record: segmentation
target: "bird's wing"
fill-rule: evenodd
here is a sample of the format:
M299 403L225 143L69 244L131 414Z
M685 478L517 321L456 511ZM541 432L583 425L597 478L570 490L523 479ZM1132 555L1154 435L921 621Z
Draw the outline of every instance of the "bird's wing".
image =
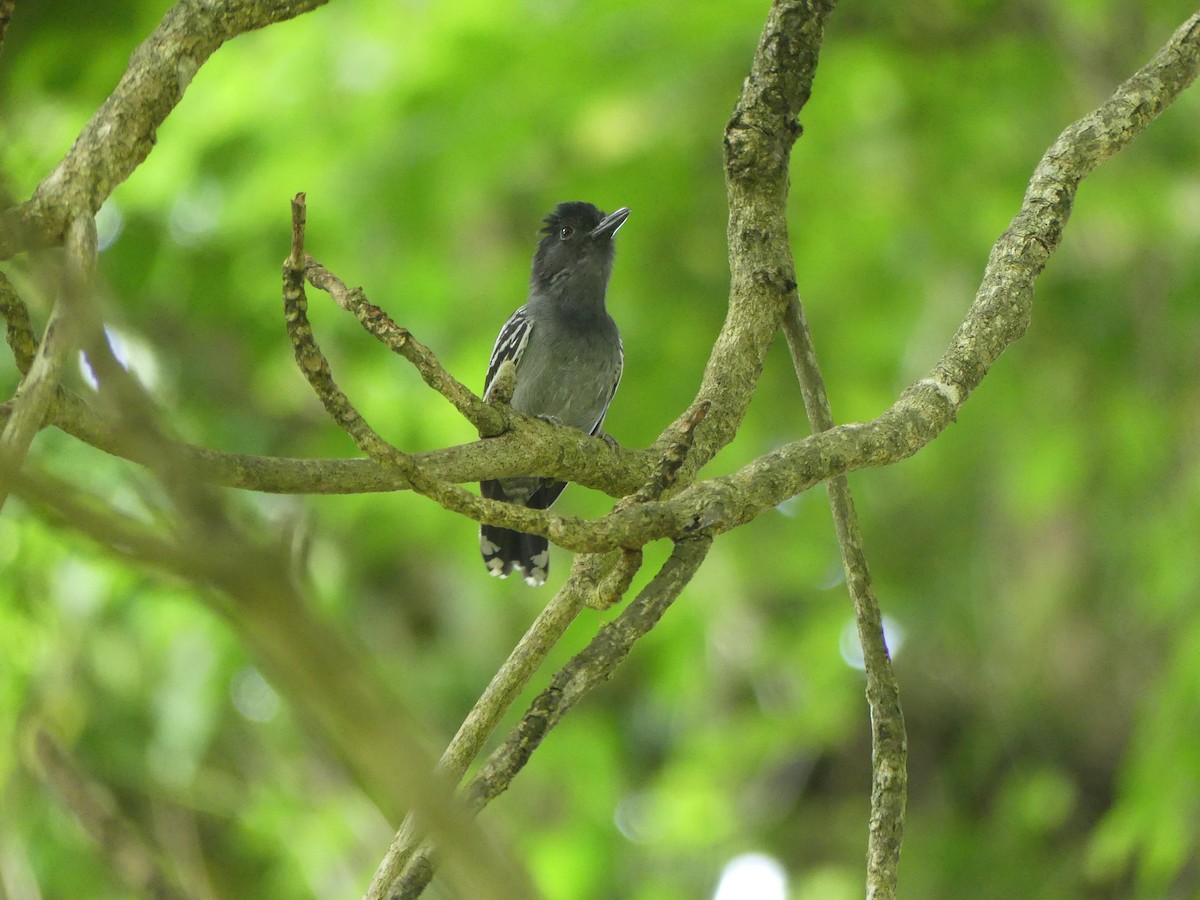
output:
M533 326L524 306L513 313L501 329L494 346L489 363L484 386L484 398L487 399L488 391L501 364L510 359L515 365L519 365L521 356L528 342Z
M608 409L620 384L623 370L623 344L618 334L617 343L618 357L615 375L611 389L608 394L603 407L597 420L590 432L591 435L596 435L600 432Z

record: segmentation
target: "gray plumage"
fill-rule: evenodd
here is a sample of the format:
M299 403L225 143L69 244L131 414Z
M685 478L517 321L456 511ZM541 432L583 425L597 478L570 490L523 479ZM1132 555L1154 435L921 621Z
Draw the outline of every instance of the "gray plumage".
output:
M628 207L607 216L588 202L560 203L547 217L533 262L528 301L508 319L495 342L485 382L485 397L502 362L511 359L517 369L512 407L523 414L542 417L594 434L600 433L605 414L621 379L623 352L618 328L606 311L605 296L614 257L613 237L629 215ZM547 539L485 524L480 529L481 552L491 575L505 577L515 568L530 585L543 584L550 564ZM531 476L480 482L482 495L540 509L549 508L565 487L565 482Z

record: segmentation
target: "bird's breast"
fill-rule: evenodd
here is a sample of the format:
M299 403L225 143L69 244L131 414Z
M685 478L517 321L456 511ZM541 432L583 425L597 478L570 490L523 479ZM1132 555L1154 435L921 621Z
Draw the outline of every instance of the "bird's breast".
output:
M615 326L610 320L587 329L572 329L539 324L533 331L518 368L512 406L523 414L556 418L563 424L590 432L601 418L609 402L621 364L619 337Z

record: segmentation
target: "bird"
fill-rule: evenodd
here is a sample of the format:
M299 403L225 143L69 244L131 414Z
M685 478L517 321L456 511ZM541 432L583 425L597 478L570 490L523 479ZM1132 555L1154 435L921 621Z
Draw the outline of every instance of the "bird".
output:
M532 264L527 302L513 313L500 330L492 351L483 389L487 400L500 365L511 359L516 369L511 407L518 412L608 438L601 429L607 411L619 385L623 368L623 347L618 327L607 312L605 300L615 252L614 237L631 213L627 206L607 215L589 202L561 202L545 218ZM549 570L549 547L547 538L485 524L480 527L480 551L490 575L502 578L517 570L531 586L544 584ZM531 475L481 481L481 495L537 509L548 509L566 487L566 482Z

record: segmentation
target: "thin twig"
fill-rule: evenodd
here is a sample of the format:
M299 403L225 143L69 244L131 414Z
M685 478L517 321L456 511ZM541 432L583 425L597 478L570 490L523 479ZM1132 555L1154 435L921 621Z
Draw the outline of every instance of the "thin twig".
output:
M866 558L863 540L847 477L842 474L827 481L827 490L865 665L872 740L872 782L866 877L868 900L892 900L896 895L898 867L903 835L907 790L907 739L898 686L886 644L881 613ZM784 330L798 378L808 419L814 431L823 431L833 427L832 413L803 308L798 298L790 304L783 320Z
M391 350L411 363L428 386L443 396L485 437L499 435L508 429L508 418L498 409L484 401L446 371L431 349L416 339L407 328L397 325L387 313L369 301L362 288L348 288L343 281L309 255L304 264L305 275L310 284L329 294L339 307L354 314L364 329Z

